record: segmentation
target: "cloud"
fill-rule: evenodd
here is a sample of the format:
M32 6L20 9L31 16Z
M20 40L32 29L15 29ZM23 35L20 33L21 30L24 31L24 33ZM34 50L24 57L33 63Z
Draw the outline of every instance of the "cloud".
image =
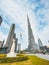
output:
M5 38L4 32L3 34L0 30L0 41L1 41L5 40L6 36Z
M49 39L48 34L49 30L48 32L49 26L49 1L43 0L7 0L3 1L5 0L0 0L0 15L2 16L3 20L3 22L0 28L0 32L2 32L0 34L1 36L0 35L1 39L2 37L1 37L3 35L3 39L4 38L7 37L8 33L7 32L9 32L10 27L12 23L15 23L16 25L16 29L15 30L16 36L18 39L18 43L21 43L22 45L22 49L23 49L27 48L28 42L28 34L27 21L27 14L28 14L31 25L31 26L33 33L33 34L35 38L36 43L39 35L39 37L40 37L44 45L45 43L46 45L47 40ZM20 33L22 33L22 41L20 38ZM48 42L47 45L49 45ZM2 30L3 29L5 30ZM6 32L6 35L5 33Z

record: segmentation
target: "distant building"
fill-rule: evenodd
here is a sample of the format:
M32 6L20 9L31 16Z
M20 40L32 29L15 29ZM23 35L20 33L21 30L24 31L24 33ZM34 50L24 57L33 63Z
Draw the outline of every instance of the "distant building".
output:
M38 37L38 41L39 47L42 47L43 46L42 42Z
M39 48L40 50L42 46L43 47L42 41L38 38L38 42Z
M16 34L14 32L15 28L15 24L12 24L10 28L10 29L6 42L4 43L7 43L3 45L4 41L3 39L3 43L1 40L0 43L0 53L8 53L12 52L16 53L17 51L17 43L18 39L16 38ZM18 47L18 50L20 50L20 44Z
M0 48L3 46L4 42L2 41L0 41Z
M7 48L9 47L1 47L0 50L1 55L2 53L4 53L2 54L7 53Z
M18 52L22 51L21 50L21 44L18 44Z
M7 49L7 53L9 53L11 49L13 42L13 37L15 28L15 24L12 24L10 28L10 30L7 38L6 45L5 43L4 47L9 47Z
M28 16L27 15L28 27L28 51L29 49L31 53L31 51L36 51L37 49L37 45L35 41L33 33L31 27Z
M13 39L15 39L15 52L14 50L15 54L17 51L17 47L18 39L16 38L16 34L14 32Z
M40 48L40 49L48 53L49 53L49 48L47 46L43 46L41 47Z
M48 48L46 50L49 54L49 48Z
M4 41L5 40L1 41L0 42L0 53L7 53L6 50L7 52L7 47L3 47Z
M3 43L2 42L1 40L0 42L0 48L1 48Z
M18 43L18 39L16 37L15 42L15 53L17 53L17 49Z

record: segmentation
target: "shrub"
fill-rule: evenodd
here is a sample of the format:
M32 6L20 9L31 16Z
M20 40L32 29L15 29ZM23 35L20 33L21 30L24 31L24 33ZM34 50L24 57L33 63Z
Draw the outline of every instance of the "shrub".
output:
M17 62L27 60L29 58L26 56L18 56L16 57L4 57L0 58L0 63L6 63L4 62L8 63Z
M0 57L6 57L8 55L4 54L0 54Z

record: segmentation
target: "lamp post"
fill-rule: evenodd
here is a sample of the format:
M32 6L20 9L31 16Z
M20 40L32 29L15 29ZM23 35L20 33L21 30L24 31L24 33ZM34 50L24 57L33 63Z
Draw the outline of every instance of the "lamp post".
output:
M0 27L2 22L2 17L0 15Z

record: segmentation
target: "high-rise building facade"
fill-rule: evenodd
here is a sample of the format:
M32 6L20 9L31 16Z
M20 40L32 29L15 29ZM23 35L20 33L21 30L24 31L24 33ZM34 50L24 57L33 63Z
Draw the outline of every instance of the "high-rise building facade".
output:
M39 48L43 46L42 42L38 37L38 42Z
M17 51L18 39L16 37L15 42L15 53L17 53Z
M30 22L28 17L27 15L28 27L28 50L34 50L32 51L37 50L37 43L36 45L34 37L31 27Z
M21 50L21 44L18 44L18 52L22 51Z
M10 28L10 29L7 39L6 43L4 47L7 47L7 53L9 53L11 49L13 41L13 37L15 28L15 24L12 24Z

